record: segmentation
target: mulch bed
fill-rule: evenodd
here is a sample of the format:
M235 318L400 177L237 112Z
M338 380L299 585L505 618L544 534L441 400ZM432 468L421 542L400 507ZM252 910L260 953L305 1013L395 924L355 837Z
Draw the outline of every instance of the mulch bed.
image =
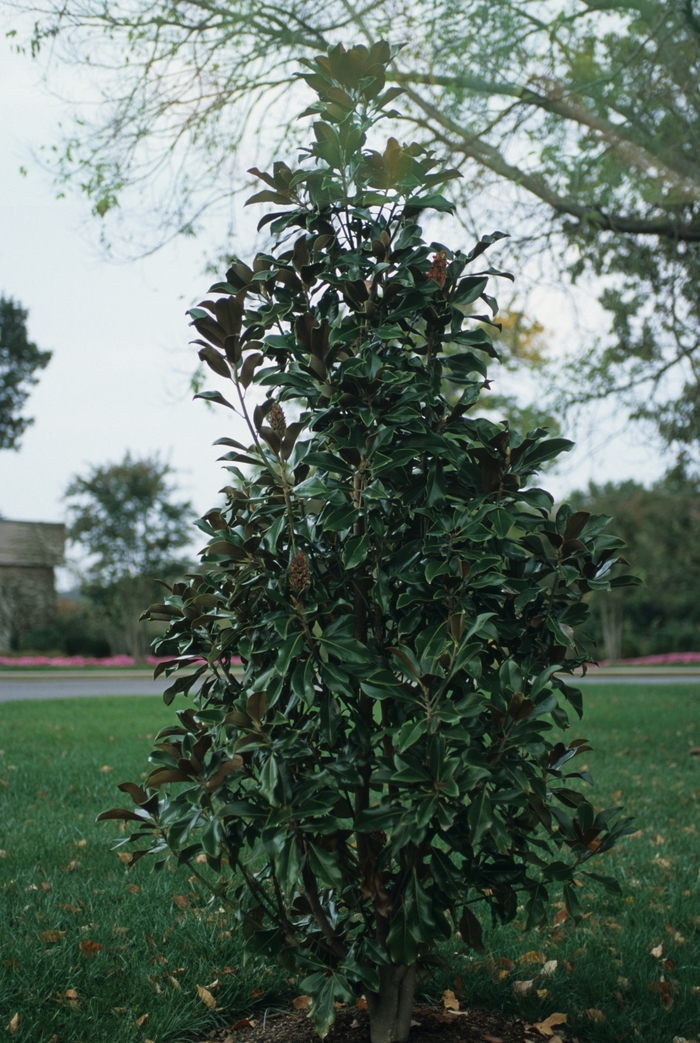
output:
M499 1012L471 1009L462 1014L451 1014L435 1008L422 1007L414 1009L414 1024L411 1030L410 1043L467 1043L552 1043L552 1037L539 1032L526 1022ZM208 1037L206 1043L319 1043L312 1021L303 1010L289 1013L258 1013ZM369 1043L369 1020L367 1012L354 1007L345 1007L338 1011L337 1018L326 1039L328 1043ZM586 1043L581 1038L565 1034L566 1025L554 1029L554 1040L558 1035L563 1043Z

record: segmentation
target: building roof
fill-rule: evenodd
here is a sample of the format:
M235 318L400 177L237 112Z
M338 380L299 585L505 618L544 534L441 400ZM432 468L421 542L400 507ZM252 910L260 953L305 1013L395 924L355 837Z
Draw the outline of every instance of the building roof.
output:
M0 565L29 566L41 566L50 567L63 564L66 533L63 523L24 522L18 521L0 520Z

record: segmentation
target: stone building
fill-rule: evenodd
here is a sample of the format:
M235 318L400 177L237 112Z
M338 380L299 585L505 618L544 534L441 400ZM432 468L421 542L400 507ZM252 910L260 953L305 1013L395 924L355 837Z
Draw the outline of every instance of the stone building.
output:
M63 524L0 520L0 652L17 649L23 636L36 627L54 623L56 598L53 569L64 561L65 528Z

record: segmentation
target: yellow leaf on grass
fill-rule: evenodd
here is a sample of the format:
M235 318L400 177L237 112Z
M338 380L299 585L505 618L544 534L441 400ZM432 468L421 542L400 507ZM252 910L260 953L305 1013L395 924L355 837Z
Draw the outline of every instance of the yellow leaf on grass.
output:
M6 1031L11 1035L12 1035L16 1032L19 1025L20 1017L19 1013L15 1013L14 1015L6 1027Z
M149 1013L145 1013L145 1014L141 1016L134 1022L137 1027L141 1027L146 1021L150 1015Z
M82 956L87 958L95 955L103 948L101 944L90 940L85 940L80 943L80 948Z
M651 949L651 955L658 959L662 958L663 950L663 943L659 943L659 945Z
M126 865L130 863L132 859L131 853L127 852L118 852L118 857L121 862Z
M533 1024L533 1028L539 1032L548 1036L552 1036L554 1027L567 1023L567 1014L561 1013L554 1013L540 1023Z
M312 1002L312 997L308 995L301 995L292 1000L293 1007L298 1010L308 1010Z
M602 1023L606 1020L606 1016L601 1010L594 1008L590 1008L585 1011L586 1016L593 1022L598 1024Z
M544 953L532 950L522 955L518 958L517 962L523 964L546 964L546 957Z
M670 934L673 940L676 944L681 945L685 943L685 939L670 923L666 923L665 926L666 931Z
M67 931L51 930L41 932L40 938L42 942L51 943L59 942L65 935Z
M443 1006L446 1010L459 1011L459 1002L452 990L446 989L443 993L442 1000Z
M213 1010L216 1006L216 1000L209 990L201 986L197 985L197 993L199 998L209 1010Z

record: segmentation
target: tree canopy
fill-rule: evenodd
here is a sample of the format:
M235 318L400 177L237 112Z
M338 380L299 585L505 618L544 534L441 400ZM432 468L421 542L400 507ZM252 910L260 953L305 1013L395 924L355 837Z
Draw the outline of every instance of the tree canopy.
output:
M120 463L92 466L85 477L74 477L64 494L68 505L70 541L81 548L85 556L79 567L83 592L102 610L116 632L116 641L125 644L126 650L138 657L146 652L149 638L146 630L137 623L145 601L153 597L156 580L172 578L187 567L188 561L175 553L191 542L190 526L193 514L190 502L174 500L174 487L169 480L173 469L157 457L134 459L128 452Z
M700 607L697 596L700 577L700 483L681 466L675 468L649 489L633 481L590 485L586 491L573 494L572 501L578 509L614 517L616 529L627 544L626 556L634 573L642 578L644 584L597 593L592 598L594 632L600 657L612 658L682 651L700 650Z
M280 138L289 135L296 61L349 36L368 43L384 38L402 46L386 73L389 81L405 89L394 104L402 127L457 165L466 177L455 191L473 214L508 207L509 225L529 249L545 249L574 280L584 272L609 276L602 302L611 317L610 339L590 349L577 371L585 377L563 403L618 393L637 417L653 421L667 440L694 442L700 430L697 402L700 200L700 17L691 0L510 0L492 5L469 0L417 4L399 0L260 3L244 0L231 6L208 0L102 3L97 0L16 0L16 6L31 16L33 29L17 42L39 53L49 42L52 60L88 64L105 97L94 118L82 117L58 159L58 179L75 180L89 196L96 214L123 213L140 185L158 193L157 221L143 249L173 234L193 232L204 210L240 184L240 151L248 150L257 126L273 152Z
M0 295L0 449L18 449L22 435L34 420L22 415L22 410L29 395L29 389L38 382L37 373L48 365L52 355L51 351L42 351L28 338L27 325L28 312L12 299Z

